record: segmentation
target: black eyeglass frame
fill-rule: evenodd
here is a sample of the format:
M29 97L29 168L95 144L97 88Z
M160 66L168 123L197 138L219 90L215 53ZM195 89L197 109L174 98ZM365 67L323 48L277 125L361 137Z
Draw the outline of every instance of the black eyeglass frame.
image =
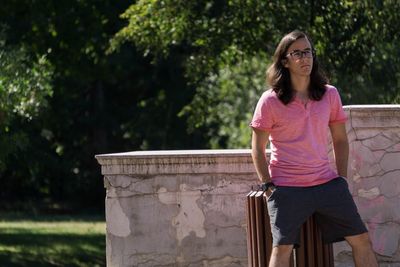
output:
M300 51L301 55L300 58L297 59L302 59L303 57L308 58L314 58L316 55L316 50L314 49L310 50L296 50L291 52L285 55L286 59L289 56L293 57L294 52L295 53L299 53ZM311 52L311 56L309 57L304 56L309 52Z

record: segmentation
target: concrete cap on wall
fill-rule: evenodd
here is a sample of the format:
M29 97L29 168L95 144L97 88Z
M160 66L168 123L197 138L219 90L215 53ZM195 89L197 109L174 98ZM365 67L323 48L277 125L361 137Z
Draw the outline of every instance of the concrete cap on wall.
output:
M189 174L220 173L230 173L234 174L243 173L254 173L255 170L251 156L251 149L221 149L219 150L172 150L150 151L136 151L121 153L96 155L95 157L102 167L102 175L130 174L141 175L164 174ZM267 156L270 150L266 150Z

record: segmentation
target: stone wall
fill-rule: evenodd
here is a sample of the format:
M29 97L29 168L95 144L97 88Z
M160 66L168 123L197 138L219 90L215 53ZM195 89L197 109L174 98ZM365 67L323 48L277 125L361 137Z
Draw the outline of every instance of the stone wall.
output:
M152 151L100 155L96 156L101 166L106 190L107 256L107 266L123 266L148 267L152 266L201 267L230 267L247 266L245 197L251 186L258 181L251 158L250 149L238 150ZM348 182L363 219L368 226L381 266L400 266L400 118L400 106L345 106L349 119L347 126L350 144L349 175ZM342 241L334 245L336 267L352 266L350 248Z
M106 205L107 239L107 266L192 266L238 267L247 265L245 210L244 201L250 185L257 180L249 150L202 150L198 151L160 151L136 152L98 156L107 190Z

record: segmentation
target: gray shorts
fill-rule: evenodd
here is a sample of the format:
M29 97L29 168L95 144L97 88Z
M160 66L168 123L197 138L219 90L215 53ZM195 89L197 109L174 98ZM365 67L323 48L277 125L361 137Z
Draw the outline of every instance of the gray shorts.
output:
M362 221L352 197L349 191L347 182L344 178L339 177L320 185L308 187L300 187L278 186L276 188L269 197L267 201L273 239L273 246L282 245L288 245L292 244L298 248L300 241L300 230L303 223L314 213L316 221L321 230L324 243L329 243L343 241L344 237L361 234L368 231Z

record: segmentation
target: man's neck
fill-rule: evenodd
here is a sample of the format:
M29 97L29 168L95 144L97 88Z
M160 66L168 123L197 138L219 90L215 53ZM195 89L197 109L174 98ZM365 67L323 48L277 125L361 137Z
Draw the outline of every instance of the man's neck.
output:
M291 76L291 82L293 90L298 94L296 95L307 96L308 96L308 93L310 81L310 77L308 76Z

